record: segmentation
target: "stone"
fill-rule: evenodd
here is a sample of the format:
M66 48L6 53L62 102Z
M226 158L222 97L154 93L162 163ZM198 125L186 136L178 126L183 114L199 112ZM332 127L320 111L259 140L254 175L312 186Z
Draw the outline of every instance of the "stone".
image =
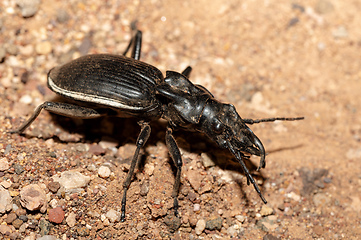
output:
M41 1L39 0L16 0L16 3L19 7L21 11L22 16L25 18L34 16L37 12L39 8L39 6Z
M49 190L53 193L56 193L59 189L61 187L59 182L50 182L47 186Z
M46 55L52 52L52 46L51 42L47 41L42 41L44 42L40 42L36 44L35 49L36 53L40 55Z
M263 216L267 216L273 214L273 210L272 208L267 206L268 205L263 205L260 211L260 214Z
M49 218L49 220L50 222L59 224L63 221L65 214L65 213L61 207L55 207L57 208L50 209L48 214Z
M50 222L44 219L42 219L39 221L40 235L45 236L46 234L47 236L50 231L51 225L51 223Z
M69 227L74 227L76 223L76 214L72 212L70 213L69 214L66 219L66 223L67 223Z
M15 219L12 223L13 226L17 229L21 228L20 227L23 223L23 221L19 219Z
M178 230L181 225L181 219L173 215L169 215L165 218L164 223L167 225L170 232L173 233Z
M9 235L10 235L11 232L12 234L12 231L10 227L6 225L1 224L0 227L0 233L4 235L4 236Z
M220 230L222 226L222 218L220 217L216 217L218 218L212 218L214 219L207 220L205 228L208 230L212 230L210 231L216 230Z
M10 165L7 159L8 158L2 157L4 158L0 158L0 171L5 171L9 169L10 167Z
M195 228L195 232L198 236L199 235L203 232L206 227L206 221L204 219L199 219L201 220L198 220Z
M104 215L112 222L112 223L117 222L120 220L120 214L121 216L120 212L115 211L117 210L111 209Z
M101 166L98 170L98 175L102 178L108 178L111 174L111 169L110 171L109 167L105 166Z
M43 213L46 211L47 207L47 201L45 192L39 185L35 184L30 184L30 185L23 187L20 192L20 202L23 207L31 211L39 210Z
M36 239L37 240L57 240L59 239L55 236L51 235L45 235L41 237Z
M12 208L12 198L9 191L0 186L0 213L3 214L6 212L11 210Z
M90 177L84 175L79 172L74 170L72 170L68 171L62 172L60 177L56 176L53 177L54 182L59 182L61 186L65 188L65 191L67 191L78 188L82 188L86 186L90 181Z
M5 220L5 221L7 224L11 224L17 217L17 215L13 212L9 214L8 215Z
M323 206L323 207L330 202L330 199L326 194L322 193L318 193L313 196L313 203L314 203L316 207Z

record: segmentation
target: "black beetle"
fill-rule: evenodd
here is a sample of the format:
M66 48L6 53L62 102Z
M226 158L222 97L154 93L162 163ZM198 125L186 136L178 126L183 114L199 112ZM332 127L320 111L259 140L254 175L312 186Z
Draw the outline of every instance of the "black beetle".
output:
M220 147L228 149L239 162L247 178L248 186L251 182L263 202L267 203L254 179L242 159L247 157L244 153L260 156L260 164L257 170L265 167L265 150L261 141L246 124L284 120L290 121L303 119L303 117L293 118L271 118L255 120L241 118L233 105L219 102L214 97L207 89L200 85L195 85L188 80L192 67L188 67L181 73L167 70L165 79L160 70L139 60L141 52L141 32L137 31L136 35L131 40L123 55L98 54L83 56L68 63L51 69L48 74L48 87L54 92L68 100L68 103L47 101L37 107L33 115L20 127L11 133L22 133L37 117L43 109L61 115L78 118L95 118L103 116L134 117L138 119L141 130L136 142L136 148L127 177L123 184L123 194L121 211L121 221L125 220L126 195L137 161L140 149L147 141L151 130L149 122L161 118L167 119L168 123L165 140L171 156L177 168L173 192L175 216L178 214L178 202L177 198L180 184L182 161L180 152L172 133L174 129L179 128L203 132L216 142ZM133 45L131 58L125 56Z

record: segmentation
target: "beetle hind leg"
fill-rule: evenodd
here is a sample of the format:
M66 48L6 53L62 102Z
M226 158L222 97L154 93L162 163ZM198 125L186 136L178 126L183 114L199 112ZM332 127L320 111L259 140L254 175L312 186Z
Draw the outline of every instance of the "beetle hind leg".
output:
M176 174L175 183L174 183L172 196L174 199L174 210L175 216L178 216L178 207L179 209L178 200L178 194L180 186L180 181L182 164L182 160L180 152L176 142L172 134L172 130L171 127L167 127L166 138L166 144L170 154L175 164L177 169Z
M87 119L100 117L104 114L102 114L97 111L93 109L80 106L72 104L59 102L51 102L47 101L42 104L38 106L31 117L25 122L18 129L10 131L10 133L21 133L26 130L25 129L29 127L33 121L37 118L41 111L43 109L56 114L65 116L70 117L80 118Z
M150 134L151 130L149 123L141 122L139 124L141 127L141 131L137 139L136 143L136 147L137 147L135 151L127 177L123 184L123 195L121 205L121 221L124 222L125 220L126 198L126 194L131 182L135 167L137 165L139 153L141 148L144 146L148 139Z

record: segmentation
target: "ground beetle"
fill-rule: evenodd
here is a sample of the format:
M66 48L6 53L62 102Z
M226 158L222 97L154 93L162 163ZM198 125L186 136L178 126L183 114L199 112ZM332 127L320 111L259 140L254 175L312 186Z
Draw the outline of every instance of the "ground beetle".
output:
M222 148L228 149L240 163L247 179L247 184L252 183L263 202L267 202L263 196L257 184L244 163L243 159L248 157L244 153L260 156L260 164L257 170L265 167L265 149L260 140L246 124L284 120L290 121L303 119L302 117L294 118L273 118L254 120L241 118L233 105L219 102L214 97L207 89L200 85L195 85L188 80L192 67L188 67L181 73L167 70L165 79L161 71L155 67L140 61L142 34L138 30L136 34L131 40L123 55L98 54L83 56L68 63L54 68L49 71L47 80L48 86L54 92L68 100L68 103L46 101L37 108L32 116L20 127L11 133L22 133L37 117L43 108L53 113L70 117L89 119L103 116L134 117L138 119L141 130L136 142L136 148L127 177L123 184L123 196L121 206L121 220L125 221L126 194L137 162L140 149L146 144L151 131L149 122L161 118L167 119L168 124L165 141L177 169L172 196L174 200L174 210L176 217L178 213L178 202L177 198L180 184L182 161L180 152L172 133L175 128L200 131L212 139ZM132 46L131 58L125 56Z

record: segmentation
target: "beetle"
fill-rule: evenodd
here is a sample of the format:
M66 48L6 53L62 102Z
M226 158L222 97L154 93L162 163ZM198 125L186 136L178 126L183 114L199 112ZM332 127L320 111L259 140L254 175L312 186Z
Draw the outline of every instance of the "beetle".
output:
M138 30L122 55L102 54L87 55L51 69L47 76L48 88L68 101L60 102L47 101L37 107L32 116L17 129L10 132L21 134L37 117L43 109L56 114L76 118L90 119L104 116L133 117L137 119L141 129L136 141L136 147L128 174L123 184L123 193L121 205L121 221L125 221L126 196L137 162L140 150L148 140L151 131L150 122L161 118L168 120L165 139L167 147L176 167L176 174L172 192L174 213L178 216L178 197L182 164L181 154L172 132L177 129L182 129L202 132L214 141L222 148L228 149L239 162L246 176L248 186L251 182L263 202L267 203L258 186L245 164L246 154L260 156L260 163L257 171L265 167L265 148L260 140L247 125L256 123L280 120L289 121L300 120L304 117L288 118L242 119L232 104L226 104L219 101L203 86L193 84L189 79L192 68L188 67L181 73L167 70L165 78L159 69L140 60L142 39L142 33ZM132 47L130 58L125 56Z

